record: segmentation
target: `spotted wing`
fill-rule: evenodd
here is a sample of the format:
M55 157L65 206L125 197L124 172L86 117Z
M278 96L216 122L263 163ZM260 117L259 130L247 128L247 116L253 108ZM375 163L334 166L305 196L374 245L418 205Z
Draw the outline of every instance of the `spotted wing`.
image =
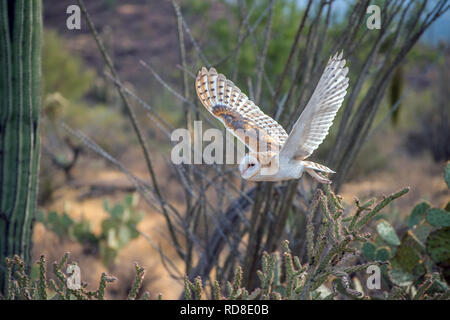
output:
M240 90L233 82L225 78L224 74L218 74L216 70L212 67L209 71L203 67L198 73L196 80L196 89L198 97L207 110L224 124L226 128L232 132L240 141L247 145L250 150L256 152L260 152L266 150L280 150L288 135L282 127L274 120L262 112L259 107L244 94Z
M337 54L329 60L325 69L307 105L295 124L280 153L280 156L302 160L308 157L314 152L323 141L327 135L337 112L343 103L347 90L349 79L347 75L348 69L345 65L346 61L342 57L342 53L338 56Z

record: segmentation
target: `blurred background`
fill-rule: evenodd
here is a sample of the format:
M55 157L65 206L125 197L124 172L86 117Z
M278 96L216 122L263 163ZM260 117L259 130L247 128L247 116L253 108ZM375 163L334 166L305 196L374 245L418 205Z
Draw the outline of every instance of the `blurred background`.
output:
M307 80L307 74L321 73L319 61L315 67L305 63L303 54L313 45L318 53L313 59L326 61L334 48L344 48L350 71L350 89L360 82L359 92L352 98L356 106L362 105L384 63L392 42L398 40L398 48L407 37L403 30L398 39L389 34L379 42L378 36L383 30L370 30L365 27L366 14L350 46L345 47L344 33L349 23L357 18L353 11L356 1L338 0L321 8L321 1L313 1L309 9L307 0L247 1L224 1L188 0L179 2L179 7L163 0L141 1L86 0L86 6L123 85L147 104L147 109L136 99L130 99L148 146L161 193L177 210L183 210L188 196L170 163L171 144L167 136L148 115L148 106L173 128L185 128L204 111L193 111L187 104L199 106L194 89L194 76L200 68L208 63L231 79L268 114L300 23L306 10L310 10L277 100L291 102L285 113L303 108L310 92L300 93L302 83L314 88L314 79ZM95 153L62 125L81 131L143 181L150 182L144 157L126 111L85 20L80 30L67 30L65 9L74 1L43 1L44 29L43 67L44 105L41 131L42 149L39 191L39 218L34 230L33 258L45 253L49 261L56 260L68 251L80 266L82 280L94 286L103 271L118 277L119 281L110 286L109 297L125 298L134 275L134 260L146 269L144 287L154 299L161 292L164 298L179 298L184 282L169 272L159 251L184 273L185 266L170 238L166 218L136 192L136 186L111 162ZM386 215L400 233L406 228L405 218L419 201L426 200L438 207L443 207L450 197L443 176L443 167L450 157L449 85L450 81L450 11L446 12L428 27L391 72L375 113L366 115L374 118L361 147L339 181L339 191L345 203L352 204L354 195L363 200L388 194L407 186L411 191L386 210ZM313 158L321 163L336 164L332 159L343 111L340 111L330 134ZM211 202L225 207L233 199L221 197L213 190L206 193ZM238 176L230 176L232 183L243 190L253 187L253 182L243 186ZM292 99L288 93L297 78L295 70L301 70L299 88L293 89ZM366 70L364 65L374 47L376 52ZM203 235L212 219L194 232ZM318 15L323 23L315 31L312 27ZM414 19L414 3L405 16ZM400 10L392 19L397 24L402 18ZM301 183L307 187L314 182L307 177ZM368 77L359 80L361 69ZM184 100L171 93L170 89L183 96ZM227 165L221 171L237 169ZM209 175L213 169L201 168ZM267 27L270 20L270 35Z

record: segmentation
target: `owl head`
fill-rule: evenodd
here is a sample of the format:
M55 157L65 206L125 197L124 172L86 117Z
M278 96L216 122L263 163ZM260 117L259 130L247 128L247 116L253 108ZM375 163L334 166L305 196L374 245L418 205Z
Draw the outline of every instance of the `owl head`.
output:
M247 180L260 181L264 181L267 176L275 175L279 170L279 160L278 153L270 152L266 152L262 153L250 153L246 155L241 161L239 167L240 172L242 177Z
M251 154L246 154L240 163L239 168L242 178L248 180L250 179L259 173L261 168L261 165L257 157Z

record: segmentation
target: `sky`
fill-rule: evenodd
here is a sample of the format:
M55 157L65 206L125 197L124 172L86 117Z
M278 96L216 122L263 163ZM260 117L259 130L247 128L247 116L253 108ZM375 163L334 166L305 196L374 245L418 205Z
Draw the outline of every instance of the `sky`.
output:
M441 41L445 41L448 45L450 42L450 10L449 10L434 22L424 34L420 40L430 44L436 45ZM352 0L335 0L334 5L334 14L339 15L344 12L349 4L355 2ZM306 7L307 0L296 0L301 7ZM434 0L430 3L433 4Z

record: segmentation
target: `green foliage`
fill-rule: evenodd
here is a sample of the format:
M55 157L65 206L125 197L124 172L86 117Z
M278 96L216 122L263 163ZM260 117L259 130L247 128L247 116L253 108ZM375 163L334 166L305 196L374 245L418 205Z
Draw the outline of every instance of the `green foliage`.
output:
M139 233L136 228L137 224L143 219L143 213L135 209L138 203L138 194L127 195L123 204L117 204L110 208L106 199L104 203L104 208L111 216L107 219L103 220L102 225L102 230L100 246L100 251L106 266L112 263L120 250L124 247L132 240L138 237Z
M207 14L207 10L211 7L211 3L209 1L197 0L188 0L186 4L183 8L183 12L187 15L192 15L194 16L199 15L203 15Z
M68 240L78 242L84 246L90 245L95 247L98 246L98 239L92 231L90 222L83 217L79 220L76 220L70 217L70 215L65 212L59 214L55 211L51 211L46 214L39 210L37 217L37 222L43 223L47 230L54 232L61 241Z
M111 208L105 199L104 206L105 211L109 213L109 217L102 221L102 231L100 235L94 235L90 222L83 217L79 221L72 218L65 212L59 215L56 211L51 211L46 214L39 212L37 221L43 223L46 228L54 233L62 240L66 239L80 243L85 249L86 252L90 252L99 253L103 262L107 267L113 264L119 251L140 235L136 228L143 217L143 213L136 210L138 202L138 194L127 195L123 203L116 204Z
M46 128L46 133L50 134L56 129L55 135L61 137L67 133L60 128L60 122L66 123L69 127L79 128L89 136L95 136L101 147L110 152L115 148L120 148L127 144L131 139L125 132L126 120L118 110L118 106L112 103L88 105L80 99L91 89L95 87L96 74L84 64L81 58L67 49L63 40L54 31L46 30L44 38L45 44L43 50L43 56L44 110L48 119L52 121L53 125ZM55 154L56 158L64 156L64 150L55 150L51 152L62 154ZM111 127L115 130L115 139L110 139ZM104 97L97 97L96 101L105 102Z
M96 88L98 82L104 83L100 79L96 79L96 73L85 65L80 57L65 47L64 40L59 37L57 33L51 30L47 30L44 34L44 42L42 62L44 94L43 93L44 110L47 117L52 121L64 122L71 127L80 128L89 136L95 136L99 142L101 147L110 152L114 146L123 145L129 141L129 137L118 133L123 132L126 122L122 114L118 111L118 107L112 103L89 105L81 100L92 88ZM115 128L115 139L110 139L110 128ZM96 101L104 103L107 98L95 96ZM58 122L47 130L60 130ZM58 136L63 136L65 132L58 132Z
M53 123L45 129L47 135L53 134L58 137L63 137L67 134L59 127L62 121L70 127L79 128L89 136L95 136L101 147L110 153L115 148L122 148L132 139L125 133L126 121L119 111L119 107L113 103L88 105L82 99L92 88L96 88L95 84L102 81L96 78L96 73L85 65L82 59L67 49L63 40L53 31L47 29L44 35L43 61L44 103L43 108L48 119ZM51 151L55 153L55 157L66 157L65 150L55 150L52 146ZM111 129L114 128L115 139L110 139ZM96 101L105 102L104 97L95 97ZM46 177L43 171L44 182Z
M95 76L95 72L85 67L81 59L67 49L64 44L63 40L59 37L55 31L49 30L45 30L44 35L44 43L42 57L43 83L44 96L57 92L70 101L74 101L80 98L92 87Z
M217 53L230 52L235 49L238 43L238 34L245 35L248 30L247 26L235 23L230 23L230 19L237 21L241 21L248 13L251 7L252 11L248 23L251 28L255 27L255 31L249 40L244 42L240 48L236 66L239 71L237 83L246 84L249 77L254 76L260 49L260 45L254 46L255 41L259 44L262 40L268 19L267 15L256 25L257 20L268 7L269 1L265 0L252 3L246 7L246 12L242 10L238 3L232 2L226 4L236 16L232 18L224 17L214 20L214 23L207 25L208 38L210 41L204 49L206 56L218 57ZM280 0L275 3L272 15L273 19L270 42L267 53L267 63L265 67L267 74L274 74L279 75L282 71L299 24L303 14L303 10L294 1ZM231 75L234 67L234 60L232 58L219 65L220 72ZM183 8L183 12L191 13L190 4L186 4ZM206 12L207 7L199 8L202 12ZM205 30L198 30L200 34L204 34ZM299 47L303 48L305 44L301 43Z

